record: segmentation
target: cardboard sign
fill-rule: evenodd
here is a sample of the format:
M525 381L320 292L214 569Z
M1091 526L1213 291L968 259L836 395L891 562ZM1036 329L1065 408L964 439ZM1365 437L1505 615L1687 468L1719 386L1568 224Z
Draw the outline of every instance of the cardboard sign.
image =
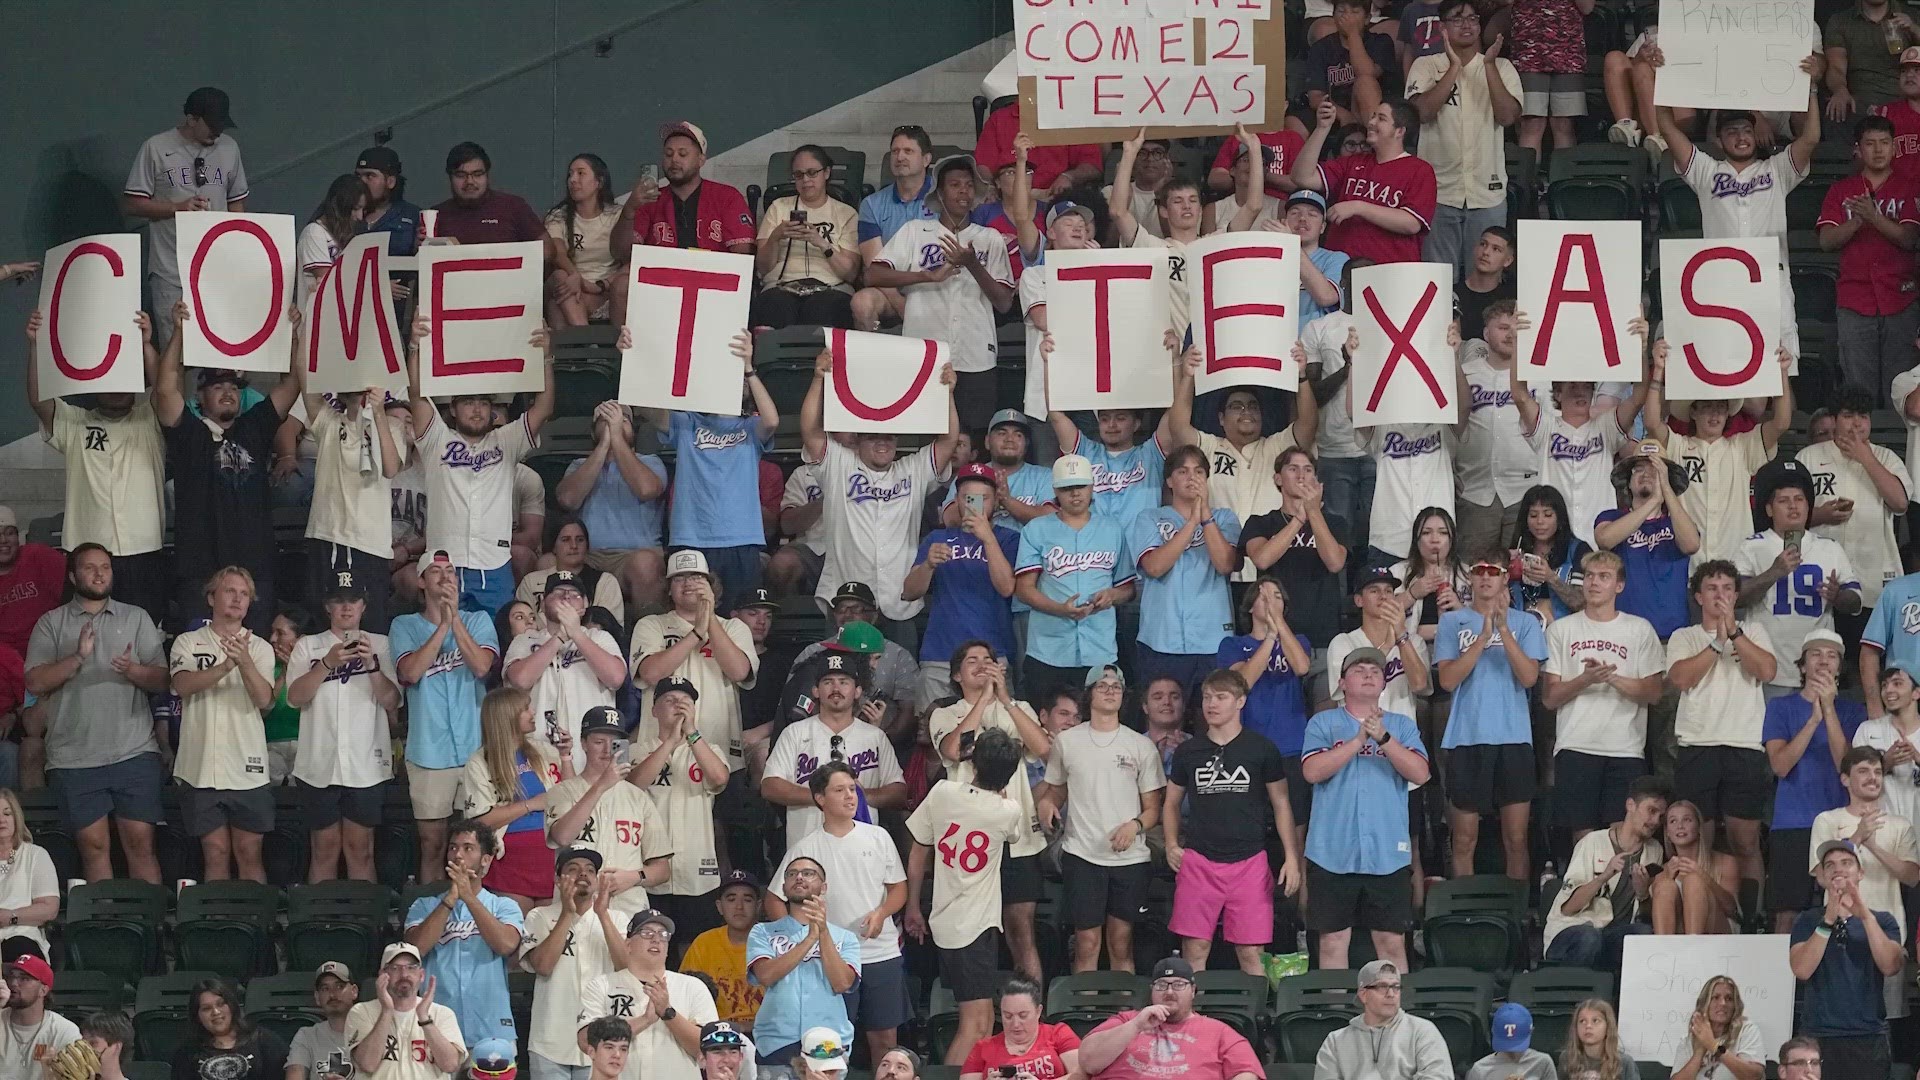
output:
M732 339L748 326L753 276L752 255L635 245L629 270L628 326L634 346L622 356L619 400L628 405L738 416L742 409L742 367L730 351Z
M418 257L419 312L429 319L429 331L420 344L420 391L427 397L540 391L545 384L544 351L529 343L533 332L543 324L543 249L539 241L498 244L423 246Z
M940 380L940 370L949 362L948 345L938 341L836 329L829 331L828 343L833 359L833 371L826 384L823 418L826 429L831 432L945 435L950 429L949 390Z
M1022 130L1039 145L1109 142L1144 126L1156 137L1180 137L1232 133L1235 123L1256 131L1274 130L1282 124L1286 92L1284 19L1271 0L1105 0L1098 4L1061 0L1012 0Z
M1622 1048L1637 1061L1668 1062L1687 1046L1688 1024L1705 981L1717 975L1728 975L1738 985L1747 1021L1757 1024L1766 1060L1775 1062L1779 1046L1792 1035L1795 982L1788 959L1790 938L1786 935L1642 935L1625 938L1619 998L1619 1019Z
M43 318L34 354L40 393L46 398L82 393L109 392L139 393L145 389L141 336L134 318L141 309L141 271L140 236L133 233L109 233L82 238L52 249L44 257L38 308Z
M1162 248L1052 251L1041 269L1048 273L1048 324L1055 348L1047 362L1047 383L1050 407L1058 411L1166 407L1172 403L1172 366L1163 339L1169 319L1169 250Z
M1245 232L1216 234L1189 244L1185 254L1197 301L1192 327L1193 340L1206 360L1196 379L1195 392L1202 394L1226 387L1256 385L1297 392L1300 374L1291 349L1298 338L1298 297L1300 289L1300 238L1292 233Z
M183 328L182 362L185 366L222 368L261 372L284 372L289 368L293 329L286 316L292 300L294 283L295 225L291 215L190 212L177 214L177 263L191 317Z
M1660 241L1664 329L1670 349L1665 367L1666 397L1672 401L1778 396L1781 391L1781 373L1776 354L1781 323L1780 238L1771 237L1710 240L1668 239Z
M1449 264L1399 263L1362 268L1352 274L1354 324L1360 341L1352 359L1352 422L1355 427L1418 423L1456 423L1458 412L1456 355L1446 342L1451 318L1453 269Z
M1641 308L1641 221L1568 221L1527 219L1518 223L1517 308L1530 316L1532 326L1518 335L1517 353L1526 381L1639 381L1642 377L1643 340L1627 330Z
M1821 46L1814 14L1815 0L1661 0L1658 41L1665 63L1656 72L1655 100L1657 105L1709 109L1802 112L1809 106L1810 76L1798 68L1802 60Z
M355 237L331 267L321 275L309 298L302 325L308 393L349 393L373 387L403 391L407 385L405 358L406 341L395 322L395 313L386 261L387 232L372 232Z

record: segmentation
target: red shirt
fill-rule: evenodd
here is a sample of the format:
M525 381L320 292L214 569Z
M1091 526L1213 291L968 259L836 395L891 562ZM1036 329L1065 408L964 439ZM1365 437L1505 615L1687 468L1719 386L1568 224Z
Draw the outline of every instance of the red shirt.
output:
M435 235L456 238L462 245L545 240L546 234L542 220L522 197L491 188L480 200L469 204L451 198L433 207L438 213Z
M57 549L45 545L28 543L21 546L19 554L11 570L0 574L0 645L6 645L23 656L27 651L33 628L42 615L61 604L66 570L66 557Z
M1321 246L1345 253L1351 258L1369 258L1378 263L1417 262L1422 260L1422 235L1430 229L1437 201L1436 173L1428 162L1408 152L1387 162L1379 162L1370 151L1327 160L1319 166L1321 180L1330 202L1356 200L1408 211L1419 221L1420 231L1406 235L1390 232L1356 216L1328 227Z
M1266 194L1283 198L1290 193L1277 185L1277 181L1286 178L1304 145L1305 139L1294 131L1282 129L1278 131L1258 133L1260 145L1275 148L1275 158L1267 168L1265 182ZM1239 151L1240 143L1236 138L1228 138L1221 146L1211 167L1230 171Z
M1904 99L1875 107L1873 113L1891 121L1895 130L1895 156L1893 167L1895 176L1908 180L1920 180L1920 111Z
M741 244L751 244L757 236L743 195L738 188L703 179L695 192L696 236L687 242L677 235L676 202L671 188L663 187L658 198L637 208L634 217L635 242L653 246L695 248L724 253Z
M1904 310L1916 299L1915 261L1912 253L1899 247L1870 224L1863 224L1841 251L1836 298L1839 307L1866 316L1888 316ZM1842 226L1852 215L1844 200L1870 193L1884 215L1903 225L1920 225L1920 188L1911 180L1892 175L1875 191L1862 173L1833 183L1824 197L1817 227Z
M24 699L24 666L22 655L9 646L0 643L0 716L16 710Z
M1063 1080L1069 1073L1063 1059L1064 1053L1078 1049L1081 1039L1064 1023L1040 1023L1037 1027L1034 1044L1024 1053L1015 1056L1008 1051L1005 1032L999 1033L974 1045L961 1069L962 1074L992 1074L999 1066L1009 1065L1017 1067L1036 1080Z
M1091 143L1059 146L1036 146L1027 154L1034 171L1032 185L1036 191L1045 192L1060 175L1077 166L1088 166L1098 176L1105 167L1101 148ZM1019 106L1016 100L989 115L978 138L974 156L978 165L990 176L1014 160L1013 140L1020 132Z
M1135 1036L1107 1068L1096 1074L1096 1080L1165 1080L1174 1076L1184 1080L1227 1080L1243 1072L1265 1080L1266 1072L1247 1040L1222 1021L1196 1013L1178 1024L1164 1024ZM1106 1032L1130 1021L1139 1010L1126 1010L1096 1026L1094 1033Z

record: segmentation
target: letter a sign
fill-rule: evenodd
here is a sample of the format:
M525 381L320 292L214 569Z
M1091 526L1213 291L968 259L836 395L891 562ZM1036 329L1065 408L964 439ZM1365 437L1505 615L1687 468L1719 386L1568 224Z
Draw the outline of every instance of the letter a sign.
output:
M1061 411L1124 408L1164 408L1172 403L1172 359L1162 341L1169 323L1169 252L1165 249L1050 251L1046 260L1048 321L1054 345L1047 372L1050 408Z
M824 402L823 421L827 431L855 433L877 432L942 435L949 431L949 390L940 380L940 371L949 361L947 344L938 341L835 329L827 331L834 370L828 378Z
M1628 326L1640 313L1642 222L1529 220L1519 222L1516 307L1529 315L1532 325L1518 335L1517 353L1522 375L1531 383L1555 381L1641 381L1644 341L1628 332Z
M1664 328L1669 347L1665 370L1667 398L1676 401L1778 396L1781 391L1781 369L1775 358L1781 321L1780 240L1774 237L1710 240L1661 240L1661 252Z
M730 350L732 339L748 326L754 260L750 255L635 245L629 270L628 326L633 345L622 357L619 400L630 406L741 416L744 370Z
M1446 342L1451 318L1453 270L1448 264L1398 263L1365 268L1352 273L1353 319L1359 338L1350 384L1354 427L1395 424L1456 423L1458 410L1456 356Z

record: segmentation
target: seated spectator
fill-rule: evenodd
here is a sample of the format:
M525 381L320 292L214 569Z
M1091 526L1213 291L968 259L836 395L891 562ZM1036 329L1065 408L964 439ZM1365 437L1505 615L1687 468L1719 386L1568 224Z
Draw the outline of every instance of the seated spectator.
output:
M1617 972L1620 967L1621 943L1626 936L1652 932L1644 918L1652 880L1646 868L1662 864L1663 846L1656 837L1672 794L1663 782L1652 776L1642 776L1629 786L1623 819L1604 829L1587 832L1575 845L1544 930L1547 961Z
M1604 55L1602 73L1604 94L1614 121L1607 133L1610 142L1631 147L1645 146L1650 156L1657 160L1667 152L1667 144L1659 125L1655 102L1655 69L1648 61L1649 50L1657 49L1658 11L1650 11L1650 18L1642 19L1640 32L1625 51L1613 50ZM1673 112L1675 122L1685 128L1692 128L1695 110L1676 108Z
M590 564L591 541L586 524L581 519L569 518L561 521L553 534L552 549L552 567L534 570L522 577L516 591L516 597L536 607L542 606L544 592L548 582L558 575L570 574L588 598L588 606L606 611L617 624L624 626L625 603L620 582L613 573L604 573Z
M1637 1063L1622 1049L1615 1010L1605 999L1593 998L1581 1002L1575 1009L1573 1023L1569 1026L1567 1042L1558 1059L1560 1074L1570 1080L1632 1080L1638 1076Z
M1067 1024L1043 1022L1043 998L1039 984L1019 975L1004 981L999 989L1000 1031L973 1044L960 1070L960 1080L986 1080L989 1070L1002 1077L1007 1066L1035 1080L1062 1080L1077 1073L1080 1039Z
M495 852L484 881L488 888L518 903L523 914L535 906L533 901L551 898L552 879L547 870L546 810L552 789L573 774L572 756L535 733L538 725L529 695L524 690L504 686L489 693L481 706L481 744L466 764L453 807L462 820L480 823L500 836L503 851Z
M460 1031L496 1032L512 1040L515 1032L506 983L505 957L515 956L524 936L524 912L518 902L482 887L493 862L503 854L492 827L466 819L448 828L447 892L418 897L403 918L404 941L388 948L386 960L396 960L395 948L406 947L418 963L421 950L426 951L426 976L434 981L424 989L430 1002L438 994L457 1013L461 1023L440 1034L454 1036ZM386 970L391 994L403 993L394 984L404 981ZM551 893L552 877L533 891Z
M742 1030L729 1021L723 1019L704 1024L701 1030L699 1063L701 1071L706 1080L739 1080L743 1073L743 1062L746 1066L745 1076L755 1076L757 1054L751 1041L745 1037ZM883 1078L888 1076L883 1065L877 1075Z
M1886 980L1898 980L1903 967L1903 949L1900 943L1900 916L1887 910L1870 908L1861 893L1861 859L1850 842L1836 839L1822 843L1814 854L1818 883L1825 897L1823 905L1802 911L1791 929L1790 965L1806 1004L1795 1025L1799 1033L1819 1040L1822 1064L1833 1064L1833 1077L1875 1076L1891 1067L1891 1054L1884 1008Z
M1814 631L1802 642L1800 664L1803 677L1800 693L1768 701L1762 736L1773 774L1778 778L1769 837L1772 866L1801 866L1811 851L1811 827L1818 814L1845 805L1848 796L1838 777L1841 760L1866 724L1864 707L1857 701L1837 697L1838 681L1844 646L1839 636L1829 631ZM1788 933L1794 916L1810 903L1812 879L1796 874L1775 874L1768 880L1769 908L1774 914L1774 933Z
M46 849L34 843L20 800L12 790L0 788L0 866L8 867L7 873L0 877L0 912L8 921L0 929L0 940L17 937L31 939L44 950L49 947L43 928L59 915L60 901L59 887L52 859Z
M1545 481L1529 489L1521 498L1517 522L1508 549L1520 552L1521 576L1509 586L1513 604L1536 615L1545 626L1584 607L1582 562L1593 551L1588 542L1579 537L1561 489Z
M760 922L762 887L753 874L737 868L724 875L715 902L723 924L694 937L681 959L681 971L705 976L714 982L716 1007L720 1020L750 1034L766 989L748 978L745 952L752 929Z
M519 635L507 649L503 664L507 685L529 692L541 739L556 747L567 746L574 770L584 766L584 753L577 730L581 719L592 707L615 704L614 692L627 681L627 669L618 642L606 631L583 624L587 603L579 581L568 571L557 571L548 581L542 604L546 627Z
M757 327L808 325L848 328L853 327L852 292L861 267L857 215L853 207L828 194L834 161L822 147L807 143L791 154L791 178L797 193L770 201L761 216L756 264L763 290L754 297L750 322Z
M349 173L336 177L300 232L296 244L295 257L299 271L296 299L304 309L319 278L331 269L342 251L361 230L368 201L366 186L355 173Z
M1099 183L1103 170L1101 147L1089 144L1033 147L1030 158L1033 169L1032 183L1035 189L1047 192L1047 198L1056 198L1076 187L1094 186ZM1020 104L1017 98L990 112L979 134L973 158L991 174L1013 160L1016 138L1022 127Z
M589 545L584 554L586 565L613 578L635 610L658 606L664 598L664 518L667 469L657 454L637 454L631 410L610 400L595 407L593 420L594 446L587 456L570 464L553 492L559 506L576 514L598 546ZM624 608L614 608L614 613L624 616ZM555 557L560 555L556 536Z
M763 1066L788 1066L801 1044L803 1019L827 1026L843 1045L851 1041L854 1029L846 1011L845 993L858 981L862 942L856 932L829 924L823 899L829 888L825 868L814 859L801 857L790 862L784 872L783 886L789 911L784 918L758 924L748 934L747 963L750 980L766 990L755 1020L756 1064Z
M580 1019L615 1017L630 1028L635 1051L622 1075L629 1080L638 1080L643 1075L671 1080L698 1080L699 1037L702 1026L718 1019L712 995L697 978L668 969L666 960L675 925L669 917L652 908L635 914L625 928L624 963L587 981L581 990ZM580 1022L580 1046L589 1051L586 1022Z
M0 1004L6 1011L5 1022L0 1024L0 1061L34 1063L51 1061L67 1046L81 1039L80 1030L72 1021L51 1009L48 1004L55 984L55 975L49 964L36 950L15 957L5 963ZM53 1075L40 1066L27 1068L19 1074L29 1080L53 1080ZM271 1075L279 1076L277 1067Z
M123 1060L134 1054L135 1034L131 1021L123 1012L102 1010L89 1015L80 1022L81 1041L70 1044L52 1059L52 1076L61 1077L74 1074L63 1072L59 1062L78 1052L76 1048L85 1048L94 1056L85 1066L93 1072L82 1070L76 1074L90 1079L97 1075L98 1080L127 1080ZM306 1076L292 1076L290 1080L306 1080Z
M286 1057L286 1080L323 1080L342 1075L351 1062L352 1050L347 1038L347 1016L358 1000L359 986L344 963L329 960L320 966L315 976L313 990L314 1008L322 1020L298 1031L292 1040Z
M913 123L894 128L886 157L886 169L890 182L862 200L857 224L859 253L862 264L871 264L902 225L911 220L936 216L937 210L926 202L934 187L930 174L932 142L924 128ZM879 326L883 320L897 323L904 311L904 300L897 289L862 288L853 296L852 311L855 327L868 328Z
M428 989L418 947L403 941L385 946L379 974L385 982L375 1000L355 1004L348 1014L347 1033L355 1076L381 1080L407 1080L420 1075L450 1077L466 1057L466 1045L455 1010L435 998L440 994L455 996L452 985L442 982ZM402 1060L397 1047L409 1047L408 1060ZM390 1062L386 1056L391 1047L396 1055Z
M1498 1007L1493 1013L1489 1046L1493 1052L1476 1062L1467 1074L1467 1080L1558 1080L1552 1057L1531 1047L1533 1023L1530 1012L1524 1005L1510 1001Z
M473 142L461 142L448 151L445 167L451 196L432 208L438 213L432 236L448 238L462 244L476 244L545 241L547 235L540 218L522 196L491 188L491 159L484 148Z
M515 580L522 578L532 571L543 555L546 498L543 479L529 466L520 461L515 467L513 483L514 517L510 550L511 569ZM509 423L504 408L495 407L495 427Z
M829 613L836 630L832 637L805 645L794 658L784 698L792 703L777 719L786 723L816 714L818 705L806 696L819 673L823 655L833 652L853 653L866 657L869 685L864 695L862 719L881 729L895 742L910 738L918 714L915 704L924 694L920 672L912 653L898 643L885 639L874 626L881 622L873 591L862 581L847 581L835 592ZM951 691L950 679L936 697L946 697ZM930 627L929 637L937 636Z
M271 1029L254 1023L244 1015L241 991L225 979L215 978L200 981L190 990L187 1035L173 1057L172 1066L175 1077L207 1076L209 1069L235 1080L281 1080L285 1073L288 1048L284 1040Z
M742 191L729 185L703 179L702 171L707 161L708 142L702 128L683 120L665 123L661 129L662 160L660 170L667 198L662 199L662 184L644 177L625 201L610 238L615 262L627 264L633 244L752 254L755 249L754 226ZM616 283L611 318L616 325L626 326L627 279L624 273L608 279ZM690 220L695 226L690 234L682 234L681 222Z
M571 158L564 181L565 196L545 214L544 224L547 238L546 318L549 325L585 326L590 320L608 318L614 286L611 280L622 272L613 259L610 240L620 213L606 162L596 154L583 153Z
M716 844L716 802L728 788L733 773L722 748L710 742L698 728L698 690L688 681L668 678L655 685L650 716L655 730L629 744L628 755L637 762L627 773L628 782L614 789L624 795L629 787L641 789L652 800L656 830L637 829L622 837L617 819L614 839L622 842L609 852L609 862L639 874L641 884L646 884L648 901L657 909L684 914L675 920L688 940L721 922L715 904L720 884L721 855ZM616 774L620 771L615 749L618 734L609 731L603 757ZM557 814L571 795L571 785L563 784L553 798ZM664 862L646 855L670 847L672 857ZM603 822L610 811L604 806L595 809Z
M1151 1002L1143 1009L1123 1011L1099 1024L1081 1043L1079 1065L1095 1080L1146 1080L1152 1076L1177 1075L1193 1080L1260 1080L1266 1074L1249 1042L1227 1023L1194 1012L1194 968L1178 956L1159 960L1151 974Z
M1734 920L1739 914L1740 875L1735 857L1711 848L1698 806L1682 799L1668 806L1662 836L1667 858L1651 887L1651 919L1655 934L1717 934L1736 931Z
M995 655L1016 656L1013 620L1008 601L1015 589L1014 564L1018 556L1019 526L1003 526L999 492L1003 479L993 466L969 465L956 470L952 499L960 511L959 526L934 529L921 541L915 564L902 585L902 598L929 597L929 624L919 646L919 681L915 704L920 711L931 709L935 701L951 693L955 675L950 660L957 646L983 637ZM842 605L835 603L836 619ZM1016 438L1024 442L1024 429Z
M1787 1080L1820 1080L1822 1063L1819 1044L1813 1037L1797 1036L1782 1044L1779 1053L1780 1075Z

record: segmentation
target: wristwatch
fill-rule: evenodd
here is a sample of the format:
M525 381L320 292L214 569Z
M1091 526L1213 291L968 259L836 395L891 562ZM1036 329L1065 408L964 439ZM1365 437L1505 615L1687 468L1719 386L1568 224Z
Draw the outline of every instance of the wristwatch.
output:
M670 1006L660 1013L660 1019L664 1021L671 1021L677 1018L678 1014L674 1007Z

